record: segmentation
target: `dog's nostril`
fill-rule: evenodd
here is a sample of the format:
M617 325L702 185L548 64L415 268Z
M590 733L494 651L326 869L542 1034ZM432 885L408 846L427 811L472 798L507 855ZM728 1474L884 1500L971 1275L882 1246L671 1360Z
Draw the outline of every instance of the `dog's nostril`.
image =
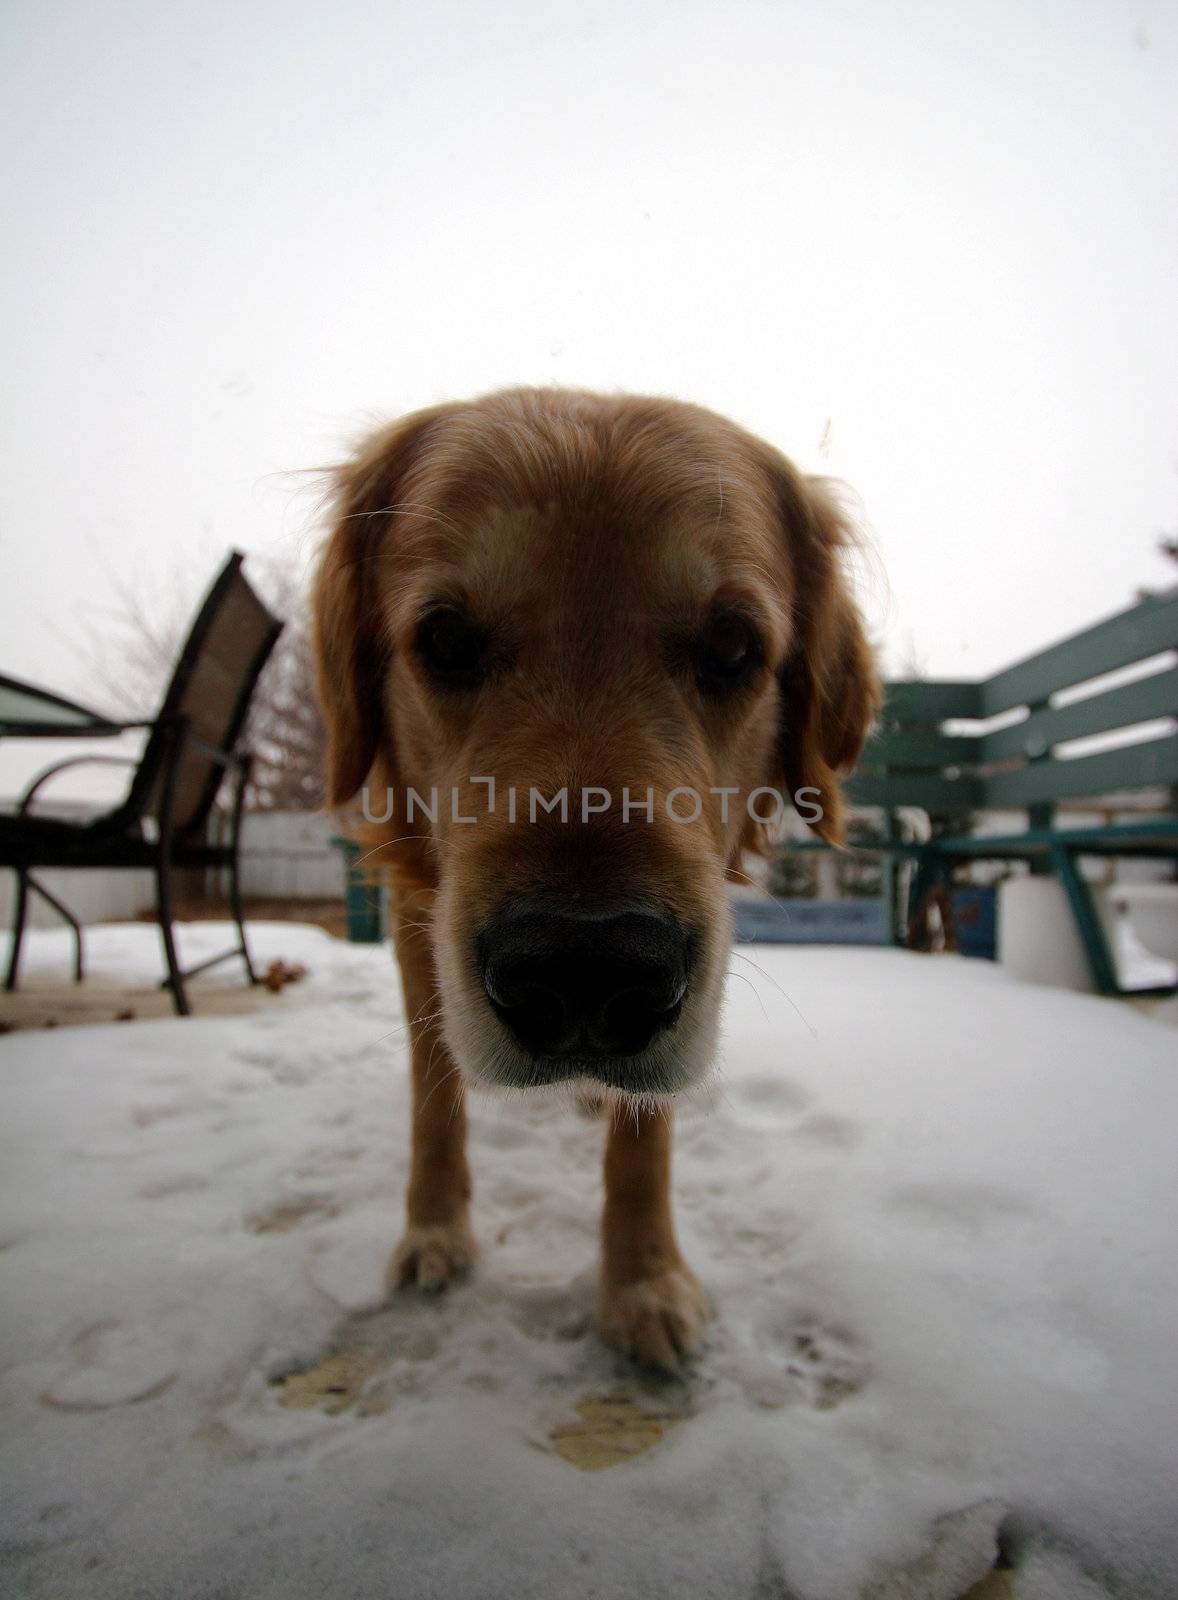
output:
M644 1048L658 1031L671 1025L678 1015L686 987L685 982L672 992L662 987L643 985L624 990L608 999L602 1007L591 1030L592 1034L610 1053L633 1054Z
M497 1012L521 1039L527 1038L530 1048L542 1049L542 1053L555 1054L576 1042L577 1030L575 1019L570 1017L570 1008L559 989L523 974L496 974L493 967L485 978L486 990Z
M538 1056L575 1057L632 1055L641 1052L659 1032L675 1024L686 992L690 953L686 934L671 915L643 907L595 905L557 911L527 903L514 906L488 924L480 940L484 987L494 1009L525 1049Z

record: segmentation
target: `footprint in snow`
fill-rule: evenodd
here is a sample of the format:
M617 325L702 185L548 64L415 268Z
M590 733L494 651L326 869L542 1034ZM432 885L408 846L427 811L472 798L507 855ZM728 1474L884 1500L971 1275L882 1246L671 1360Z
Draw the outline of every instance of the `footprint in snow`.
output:
M279 1407L339 1417L347 1413L362 1418L386 1414L399 1395L416 1392L417 1384L414 1369L435 1359L440 1347L437 1331L414 1318L400 1317L396 1311L382 1310L350 1317L340 1327L330 1347L311 1360L281 1364L266 1375L267 1403L262 1407L265 1414L275 1402ZM237 1422L248 1427L247 1413L257 1410L248 1404Z
M137 1191L137 1198L149 1200L159 1200L205 1192L211 1187L210 1180L199 1174L181 1174L170 1178L160 1180L146 1184Z
M351 1145L311 1152L307 1163L293 1170L296 1178L313 1180L319 1178L335 1176L344 1171L367 1154L367 1147L363 1145Z
M765 1075L737 1080L728 1086L728 1095L734 1106L761 1114L767 1113L771 1116L790 1117L806 1109L813 1097L801 1086L777 1074Z
M297 1058L287 1058L276 1052L246 1050L239 1049L232 1052L232 1058L240 1064L262 1070L269 1074L275 1083L287 1086L305 1086L334 1065L331 1059L316 1053L300 1053Z
M245 1228L256 1234L287 1232L304 1222L330 1220L339 1214L339 1203L333 1195L318 1193L289 1196L249 1213L244 1220Z
M743 1382L748 1397L759 1405L772 1409L801 1403L821 1412L833 1409L861 1390L869 1373L856 1337L847 1330L827 1323L809 1314L795 1317L775 1331L772 1341L780 1350L780 1358L746 1373Z
M1002 1219L1020 1219L1034 1216L1035 1209L1030 1197L1015 1190L1005 1189L984 1183L974 1183L952 1180L934 1181L907 1184L894 1189L885 1202L890 1210L903 1213L929 1225L946 1226L973 1233Z
M97 1411L149 1401L169 1388L177 1376L173 1350L147 1331L109 1320L96 1323L82 1331L71 1343L69 1355L40 1395L42 1403L55 1410Z
M160 1122L184 1115L192 1108L177 1104L158 1104L156 1105L136 1108L131 1114L131 1121L136 1127L147 1129Z
M511 1320L520 1333L529 1339L538 1341L572 1343L585 1339L592 1329L593 1287L591 1278L583 1277L570 1284L514 1286L509 1290L509 1305Z
M860 1129L852 1119L825 1113L819 1113L809 1116L797 1124L792 1131L793 1138L806 1141L817 1148L835 1151L853 1149L859 1144L861 1137Z

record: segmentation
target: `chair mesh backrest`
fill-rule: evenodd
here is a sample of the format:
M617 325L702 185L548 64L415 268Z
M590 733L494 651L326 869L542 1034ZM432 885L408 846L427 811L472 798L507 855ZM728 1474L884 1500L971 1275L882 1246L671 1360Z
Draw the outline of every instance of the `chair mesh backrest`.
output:
M170 730L183 718L192 737L225 751L232 751L240 735L257 680L282 629L282 623L272 616L240 571L244 557L235 551L221 570L200 609L176 665L128 802L139 814L160 817L164 797L162 772L170 744ZM201 834L225 774L224 768L192 748L183 755L172 793L173 829L177 836Z

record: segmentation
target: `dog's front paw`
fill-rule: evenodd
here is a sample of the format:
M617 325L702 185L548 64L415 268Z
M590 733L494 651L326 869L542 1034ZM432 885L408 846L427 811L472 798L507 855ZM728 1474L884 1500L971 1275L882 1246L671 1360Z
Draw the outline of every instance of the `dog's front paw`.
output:
M445 1224L409 1225L395 1249L386 1273L386 1283L389 1290L415 1286L424 1291L437 1292L467 1272L477 1258L478 1249L466 1218Z
M683 1262L657 1275L619 1286L602 1286L598 1320L601 1334L605 1341L622 1349L640 1363L674 1372L682 1360L699 1350L705 1324L711 1313L709 1303L694 1274Z

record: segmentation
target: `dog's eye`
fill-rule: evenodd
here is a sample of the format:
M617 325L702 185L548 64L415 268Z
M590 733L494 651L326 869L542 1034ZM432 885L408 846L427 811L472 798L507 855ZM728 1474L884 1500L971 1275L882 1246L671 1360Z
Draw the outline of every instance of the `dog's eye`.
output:
M697 638L696 647L697 668L702 688L717 691L734 687L748 678L759 662L760 648L758 637L750 622L738 613L725 612L714 615Z
M418 653L430 673L440 682L449 686L468 688L478 686L484 675L486 643L483 633L476 624L458 612L439 610L428 615L419 626L416 642Z

